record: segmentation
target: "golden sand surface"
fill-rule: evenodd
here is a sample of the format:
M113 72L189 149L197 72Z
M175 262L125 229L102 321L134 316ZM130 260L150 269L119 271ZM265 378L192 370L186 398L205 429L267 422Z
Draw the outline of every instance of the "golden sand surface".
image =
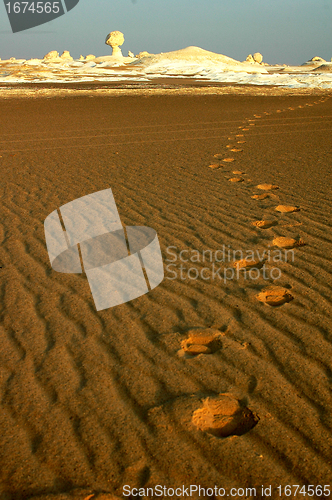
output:
M0 331L1 339L0 362L0 500L82 500L123 498L125 484L133 488L200 486L206 488L257 488L248 498L262 498L261 488L271 485L274 498L289 498L284 491L279 495L278 485L332 485L332 235L331 169L332 93L225 87L216 88L144 89L69 89L1 88L0 111ZM153 227L159 236L166 278L156 289L130 302L97 313L85 274L60 274L51 268L45 242L43 221L55 209L82 196L111 187L123 224ZM232 152L235 162L222 162L229 157L229 144L237 145L238 126L255 123L242 133L241 150ZM279 248L280 238L306 243L290 249ZM264 192L265 197L252 199L264 184L280 188ZM277 206L297 207L293 212L278 212ZM249 253L259 260L254 270L248 261ZM235 173L241 172L242 182L229 182Z

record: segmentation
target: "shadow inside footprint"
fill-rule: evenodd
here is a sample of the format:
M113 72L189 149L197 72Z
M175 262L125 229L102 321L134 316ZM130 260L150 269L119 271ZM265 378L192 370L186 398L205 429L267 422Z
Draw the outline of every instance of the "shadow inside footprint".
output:
M192 418L193 424L199 429L215 436L224 438L233 435L240 436L248 432L257 425L259 418L256 413L252 411L239 400L229 393L224 393L215 398L208 398L203 401L203 407L195 411Z

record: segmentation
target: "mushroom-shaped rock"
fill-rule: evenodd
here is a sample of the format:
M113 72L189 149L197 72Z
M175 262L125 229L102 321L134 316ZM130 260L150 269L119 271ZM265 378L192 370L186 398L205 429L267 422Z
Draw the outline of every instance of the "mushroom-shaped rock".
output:
M205 354L210 354L216 351L221 347L220 332L211 328L205 328L201 329L193 329L188 332L188 338L181 342L181 346L184 352L192 355Z
M73 57L71 56L69 51L65 50L60 57L61 59L68 60L72 61L73 59Z
M106 38L105 43L106 44L112 47L113 50L112 55L115 56L122 57L122 53L120 47L124 42L124 34L119 31L114 31L110 33L109 33Z
M264 289L257 295L257 299L262 302L268 305L273 306L279 306L289 302L293 300L294 298L286 288L275 286L269 286Z
M59 57L59 53L56 51L51 51L45 55L43 59L46 60L53 60L58 58Z
M259 417L232 395L228 393L224 393L215 398L208 398L203 401L203 407L195 411L192 418L193 424L200 430L211 434L218 437L227 437L231 435L241 435L252 429L259 422Z
M252 54L249 54L246 59L246 62L253 63L255 62L253 57Z
M261 64L263 60L263 58L262 54L258 53L254 53L253 58L255 62Z

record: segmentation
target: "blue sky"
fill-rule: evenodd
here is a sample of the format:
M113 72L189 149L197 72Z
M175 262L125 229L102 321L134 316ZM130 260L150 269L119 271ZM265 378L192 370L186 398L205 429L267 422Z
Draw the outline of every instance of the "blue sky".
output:
M106 36L110 31L118 30L124 32L125 42L122 48L123 55L127 55L129 49L135 53L145 50L152 53L167 52L193 45L243 61L249 53L261 52L268 63L300 64L315 56L320 56L330 61L332 56L332 0L96 0L80 0L79 4L72 10L63 16L39 27L13 34L11 30L4 3L0 3L0 58L5 59L10 57L25 58L42 57L51 50L56 50L60 53L68 49L74 58L81 54L110 55L112 50L104 44Z

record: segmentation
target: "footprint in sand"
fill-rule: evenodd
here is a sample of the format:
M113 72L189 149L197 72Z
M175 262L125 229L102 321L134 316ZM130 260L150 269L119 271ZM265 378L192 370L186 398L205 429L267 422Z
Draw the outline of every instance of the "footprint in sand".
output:
M221 165L219 164L210 164L209 167L210 168L214 170L215 169L217 169L221 168Z
M263 200L270 197L271 196L267 193L265 193L258 195L258 194L251 196L252 199L259 200Z
M256 297L260 301L267 305L274 306L279 306L289 302L293 300L294 298L286 288L275 286L269 286L261 291Z
M193 329L188 332L188 338L182 341L181 346L183 353L189 354L193 356L201 354L211 354L217 351L221 348L221 337L225 334L221 334L220 330L215 330L211 328L201 329Z
M297 240L292 238L286 237L278 237L274 239L273 240L273 245L277 246L280 248L290 249L293 248L306 245L306 243L301 239Z
M236 160L233 158L225 158L221 161L226 162L232 162Z
M244 178L242 177L233 177L235 178L231 178L230 177L229 182L237 183L235 182L244 182Z
M237 175L242 175L245 173L242 171L236 170L231 172L234 174Z
M243 435L257 425L259 418L257 414L252 411L230 393L223 393L213 398L208 398L203 401L203 407L197 410L193 413L192 422L196 427L202 431L213 435L217 437L227 437L233 435Z
M214 158L218 159L222 159L224 156L225 155L221 153L218 153L213 155L214 157Z
M275 209L277 211L281 213L291 213L295 212L300 211L300 209L299 207L289 206L282 205L278 205Z
M243 152L243 150L241 149L233 148L229 151L234 152Z
M277 225L277 221L265 220L261 220L257 221L251 222L253 223L251 224L258 228L263 229L267 229L276 225Z
M252 268L259 269L264 265L265 261L264 259L262 260L256 259L244 258L233 263L233 267L239 270L244 269L250 269Z
M267 191L279 189L279 186L271 184L259 184L261 185L257 185L256 187L261 190L265 190Z

